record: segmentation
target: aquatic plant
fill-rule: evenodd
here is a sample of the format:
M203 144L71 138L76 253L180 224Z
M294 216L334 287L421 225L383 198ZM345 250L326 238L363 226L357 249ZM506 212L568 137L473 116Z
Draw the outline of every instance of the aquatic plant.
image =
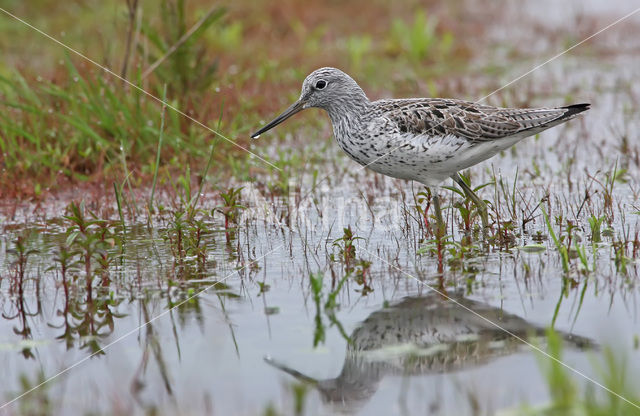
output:
M597 217L593 215L588 218L588 220L591 232L591 239L593 243L597 243L601 242L601 227L604 220L606 216Z
M362 238L354 235L350 226L348 226L343 229L343 236L333 241L333 245L338 251L338 257L331 255L332 261L339 261L344 263L345 267L345 273L348 274L353 271L353 263L356 257L356 248L354 244L355 241Z
M39 250L32 248L30 241L33 234L30 230L24 230L13 242L13 248L7 249L6 253L14 257L14 260L9 264L14 270L11 286L13 292L17 292L19 297L23 296L24 286L26 276L27 264L29 257L39 252Z
M476 206L472 201L460 188L453 186L443 186L442 188L447 189L462 198L462 202L455 202L453 205L458 211L463 221L465 231L470 232L474 223L478 224L478 219L481 217ZM476 193L482 189L493 184L493 181L489 181L472 188L473 192ZM469 178L460 172L461 179L469 186L471 186ZM490 207L490 201L484 201ZM515 180L514 182L514 188L515 186Z
M563 245L560 240L556 235L554 231L548 216L543 206L542 211L549 234L552 238L557 250L561 260L563 270L565 274L568 274L570 270L569 260L569 256L567 246Z
M89 211L89 219L83 201L79 204L72 202L68 207L69 214L62 217L69 222L66 232L67 237L65 245L73 249L72 254L79 254L84 270L85 288L88 302L92 302L94 272L98 272L102 276L101 285L108 286L109 282L108 272L109 266L113 259L114 253L110 251L116 244L119 239L111 223L98 217ZM98 267L94 268L92 260L96 260Z
M241 192L244 187L229 187L225 192L221 192L220 195L223 201L223 205L216 207L212 212L212 216L214 212L220 212L224 218L224 226L226 231L228 232L232 231L233 226L237 225L240 214L246 207L241 202Z

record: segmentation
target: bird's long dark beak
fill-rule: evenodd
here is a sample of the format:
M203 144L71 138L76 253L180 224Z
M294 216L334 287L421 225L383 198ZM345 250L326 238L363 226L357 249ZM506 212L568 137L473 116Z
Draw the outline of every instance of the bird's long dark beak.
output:
M271 129L279 124L283 122L287 119L300 111L304 108L305 100L298 100L281 114L252 135L251 134L251 138L256 139L263 133Z
M270 357L263 357L264 361L269 364L278 369L290 375L303 382L311 384L317 386L319 382L317 379L311 377L304 374L281 363L275 360Z

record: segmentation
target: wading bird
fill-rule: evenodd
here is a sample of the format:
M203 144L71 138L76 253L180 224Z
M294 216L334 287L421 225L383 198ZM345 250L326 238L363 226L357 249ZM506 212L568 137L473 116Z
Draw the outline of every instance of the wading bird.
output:
M324 109L330 117L335 137L340 147L354 160L365 167L391 177L417 181L428 187L437 187L450 176L476 205L484 227L488 227L487 206L461 178L458 172L483 161L510 147L522 139L564 122L589 108L589 104L577 104L553 108L499 108L456 99L433 98L386 99L370 101L362 89L350 76L338 69L327 67L312 72L303 82L300 98L280 115L253 134L254 139L304 109L314 107ZM443 235L445 228L442 218L437 190L433 197L438 235Z

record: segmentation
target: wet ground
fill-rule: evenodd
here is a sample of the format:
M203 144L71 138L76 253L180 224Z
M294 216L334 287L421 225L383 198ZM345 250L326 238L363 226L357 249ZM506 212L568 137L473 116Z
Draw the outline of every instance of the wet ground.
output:
M439 245L426 228L420 210L429 204L423 188L363 171L330 145L326 162L296 173L283 196L271 191L266 178L236 184L243 187L237 206L210 211L222 203L217 194L205 192L193 217L202 223L185 221L177 197L159 195L166 208L147 222L143 213L122 225L115 200L86 206L107 222L90 225L86 234L101 241L90 247L108 263L100 271L94 259L91 295L86 287L81 253L63 277L60 248L65 242L79 251L89 246L68 218L25 204L4 219L0 242L0 362L4 375L0 395L7 402L49 378L47 384L2 407L0 413L19 414L41 409L45 412L126 414L156 411L165 414L263 414L271 409L284 414L493 414L500 411L517 413L521 405L542 406L550 400L549 385L542 370L547 360L545 329L553 325L565 341L562 360L576 372L570 374L581 387L605 380L597 368L609 346L626 363L631 385L638 386L638 273L637 266L639 201L638 116L640 60L631 41L604 61L589 54L563 57L488 100L529 101L536 106L563 101L565 95L594 105L583 117L519 143L515 149L470 170L473 185L488 183L480 195L492 203L492 237L487 239L477 232L466 233L459 207L463 199L443 188L450 239ZM543 211L549 214L549 223L567 252L566 263L545 222ZM511 80L536 65L527 61L514 67ZM582 13L603 13L598 2ZM595 397L610 394L594 386ZM603 218L598 230L589 222ZM188 248L197 233L196 249ZM567 16L581 14L568 7Z

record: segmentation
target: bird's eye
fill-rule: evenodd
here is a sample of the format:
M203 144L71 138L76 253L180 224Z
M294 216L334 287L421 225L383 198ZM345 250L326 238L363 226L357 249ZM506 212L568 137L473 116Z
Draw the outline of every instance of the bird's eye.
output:
M320 90L325 88L327 84L327 82L323 80L316 81L315 88Z

